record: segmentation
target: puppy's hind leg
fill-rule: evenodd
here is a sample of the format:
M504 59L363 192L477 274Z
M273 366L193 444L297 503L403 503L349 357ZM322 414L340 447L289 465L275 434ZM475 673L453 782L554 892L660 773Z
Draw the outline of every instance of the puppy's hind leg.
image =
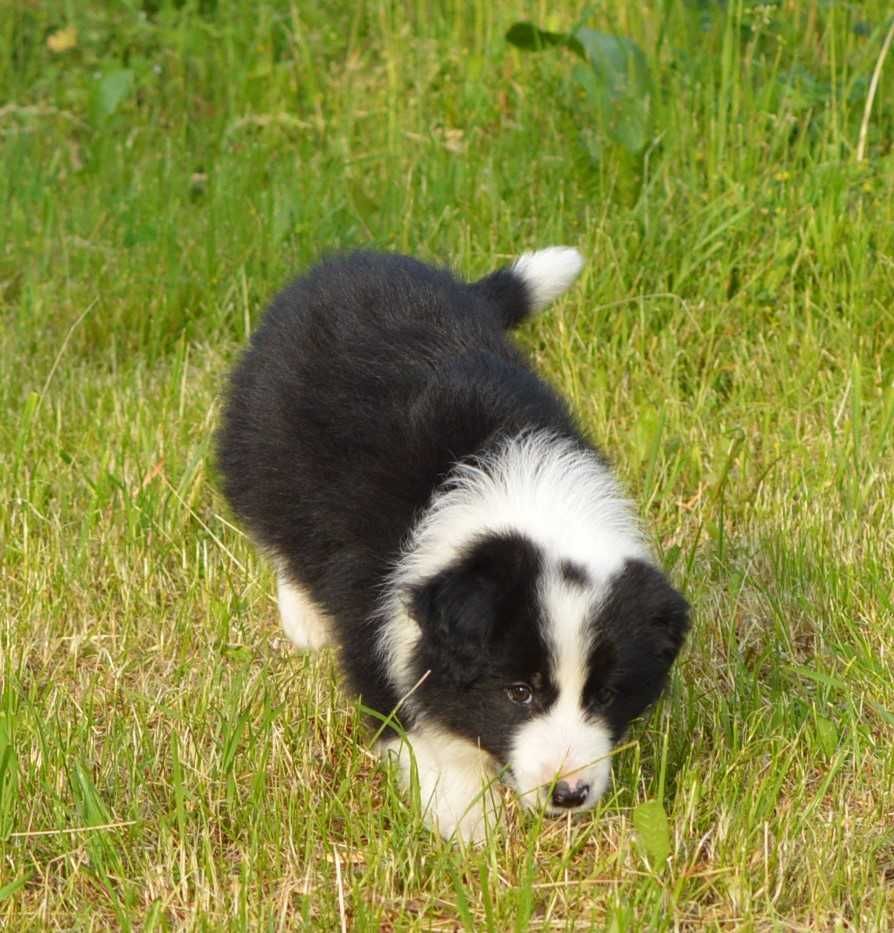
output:
M277 597L283 628L290 641L301 651L316 651L331 641L330 622L323 611L312 601L304 589L290 580L284 573L280 571L277 581Z

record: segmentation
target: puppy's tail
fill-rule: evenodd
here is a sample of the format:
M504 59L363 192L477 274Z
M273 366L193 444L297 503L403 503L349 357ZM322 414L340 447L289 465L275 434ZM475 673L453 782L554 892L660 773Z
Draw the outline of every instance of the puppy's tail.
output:
M541 310L566 291L577 277L583 267L583 259L577 248L554 246L537 251L524 253L510 266L496 271L474 283L471 288L498 308L503 325L508 330L520 325L528 316Z

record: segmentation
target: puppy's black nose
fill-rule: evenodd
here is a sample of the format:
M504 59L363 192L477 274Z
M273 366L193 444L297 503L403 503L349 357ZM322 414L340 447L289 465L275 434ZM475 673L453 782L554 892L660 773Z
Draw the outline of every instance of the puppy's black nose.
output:
M580 806L586 801L590 789L588 784L581 782L577 782L573 787L566 781L562 780L557 783L552 794L552 802L554 806L569 809L575 808Z

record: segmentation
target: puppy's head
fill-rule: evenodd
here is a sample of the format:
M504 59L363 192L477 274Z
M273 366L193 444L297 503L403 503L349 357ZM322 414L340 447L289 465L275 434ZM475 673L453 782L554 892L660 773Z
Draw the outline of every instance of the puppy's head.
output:
M479 744L504 766L525 804L557 813L591 808L608 786L611 750L630 722L658 697L683 640L688 622L688 605L655 567L641 560L624 560L610 576L595 579L589 569L545 552L522 534L486 534L479 538L453 563L412 590L410 610L422 630L415 659L418 672L431 671L416 699L427 718Z

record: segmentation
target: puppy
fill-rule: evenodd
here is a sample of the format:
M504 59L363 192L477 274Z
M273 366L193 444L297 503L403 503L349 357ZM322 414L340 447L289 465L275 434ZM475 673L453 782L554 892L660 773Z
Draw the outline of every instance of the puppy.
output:
M234 510L278 569L278 603L287 636L302 650L335 643L349 685L386 723L380 746L395 755L406 785L417 780L427 822L447 837L481 840L493 810L488 785L498 776L514 787L525 805L558 814L591 809L609 785L611 751L630 722L658 697L688 629L688 605L655 565L632 509L601 454L582 437L565 403L531 368L506 334L567 290L583 264L576 249L554 247L531 253L472 284L408 257L360 251L326 260L275 297L233 374L217 445L225 493Z

